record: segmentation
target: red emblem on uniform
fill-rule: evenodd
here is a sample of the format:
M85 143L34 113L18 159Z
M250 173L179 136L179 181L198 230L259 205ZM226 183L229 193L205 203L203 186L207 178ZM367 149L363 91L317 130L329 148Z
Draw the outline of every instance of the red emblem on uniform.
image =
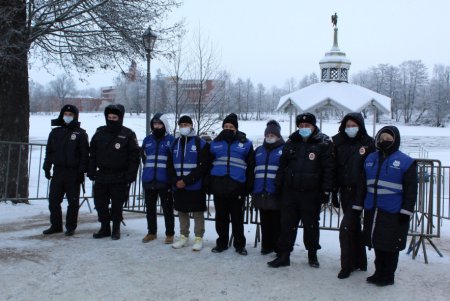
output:
M360 155L364 155L366 151L367 150L363 147L362 146L359 150Z
M309 159L312 160L316 159L315 158L315 154L314 153L310 153L309 155Z

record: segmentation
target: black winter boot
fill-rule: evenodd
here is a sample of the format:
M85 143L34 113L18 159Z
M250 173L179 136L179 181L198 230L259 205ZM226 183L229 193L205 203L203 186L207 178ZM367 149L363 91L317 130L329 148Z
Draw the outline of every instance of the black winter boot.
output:
M276 268L286 266L290 266L290 257L289 253L280 253L280 256L277 256L274 260L267 263L270 267Z
M108 222L102 222L101 225L101 227L99 231L93 234L93 238L96 239L107 237L109 237L111 234L111 230L110 223Z
M63 232L62 226L60 227L51 226L51 227L43 231L44 236L45 235L49 235L52 234L59 233Z
M111 238L113 240L119 240L120 238L120 222L113 222L113 228Z
M309 250L308 253L308 262L311 267L318 268L320 267L320 265L317 258L317 251L315 250Z

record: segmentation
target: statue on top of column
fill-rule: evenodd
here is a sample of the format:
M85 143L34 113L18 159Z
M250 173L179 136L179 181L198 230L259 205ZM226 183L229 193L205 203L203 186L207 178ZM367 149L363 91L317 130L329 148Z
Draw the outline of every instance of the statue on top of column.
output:
M331 21L333 25L333 27L336 27L337 25L338 17L336 12L335 14L331 16Z

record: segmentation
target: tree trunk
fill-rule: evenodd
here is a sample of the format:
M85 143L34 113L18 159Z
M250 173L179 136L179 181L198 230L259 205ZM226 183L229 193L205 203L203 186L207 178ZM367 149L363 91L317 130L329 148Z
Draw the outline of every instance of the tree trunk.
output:
M28 148L27 144L29 141L29 98L28 75L28 67L27 63L29 46L26 40L26 10L25 1L0 1L0 7L10 11L13 15L10 20L11 24L0 24L0 33L2 37L7 37L8 41L3 42L10 47L5 47L2 55L0 67L0 142L0 184L0 198L5 199L13 199L17 202L28 202ZM9 144L4 142L21 142L26 144ZM9 31L11 34L4 34ZM12 27L15 31L11 32Z

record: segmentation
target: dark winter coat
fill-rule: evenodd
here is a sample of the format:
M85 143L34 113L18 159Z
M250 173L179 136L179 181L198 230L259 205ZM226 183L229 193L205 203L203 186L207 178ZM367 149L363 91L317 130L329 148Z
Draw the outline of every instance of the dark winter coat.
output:
M112 183L131 183L135 181L140 161L140 148L135 133L130 129L122 125L118 131L113 131L107 126L102 126L98 128L91 141L90 148L88 177L99 183L111 184ZM123 121L124 110L122 106L117 106L123 111L119 117L121 122ZM105 117L107 117L107 110L105 110Z
M191 212L206 211L206 193L203 185L204 179L208 174L210 161L209 156L209 144L197 136L193 135L194 136L176 138L172 146L172 152L170 152L168 160L168 175L173 186L174 206L175 210L183 212ZM181 155L180 159L175 161L185 162L184 157L185 159L185 146L191 142L196 145L197 163L197 167L193 168L188 174L181 176L177 176L176 170L174 166L174 156ZM186 186L191 186L197 183L201 184L199 189L192 190L186 189L179 189L175 186L177 181L182 180Z
M269 144L265 142L255 150L255 172L258 165L262 169L261 172L264 172L265 177L262 181L262 185L257 185L258 180L255 173L254 188L252 195L252 203L255 208L266 210L280 210L280 191L276 190L275 178L271 178L267 177L272 171L275 176L277 171L272 169L268 170L269 161L271 161L271 165L275 166L279 166L279 159L281 154L278 154L278 152L282 153L282 149L285 143L282 138L273 144ZM258 160L257 156L258 154L265 155ZM262 164L257 164L259 160Z
M363 169L363 165L364 161L369 154L375 151L374 139L368 135L365 126L363 116L359 113L348 113L342 120L339 129L339 133L332 137L336 162L336 180L337 188L345 187L354 189L359 182ZM359 130L355 138L350 138L345 132L346 122L350 119L359 125Z
M43 166L43 169L49 171L53 168L55 173L66 168L72 169L76 169L80 175L84 174L87 170L89 149L88 137L84 129L80 128L80 124L78 121L78 114L75 114L74 120L69 124L65 124L62 119L64 111L64 106L58 118L52 121L52 125L58 125L50 133L48 139L46 149L46 154Z
M232 140L228 141L220 134L211 142L210 149L210 157L211 162L210 164L212 167L215 158L216 160L213 148L215 144L225 142L226 145L230 146L235 143L235 144L240 143L245 144L250 143L251 146L243 159L246 163L247 166L245 172L245 180L244 184L233 179L229 175L219 176L215 176L210 173L208 181L210 189L209 189L212 194L225 198L230 197L246 196L251 193L253 186L254 172L254 152L252 144L246 137L245 133L237 131ZM230 162L228 162L227 169L230 165ZM227 155L230 157L231 153Z
M413 213L415 204L417 199L417 165L414 160L402 173L401 187L402 195L401 203L397 212L390 212L377 204L377 200L382 190L387 190L382 186L391 181L390 174L399 172L399 166L402 166L403 162L389 159L394 156L398 158L404 157L406 162L411 162L411 158L404 154L398 151L400 144L400 134L397 128L393 126L388 126L381 129L377 135L378 138L380 133L389 131L394 134L395 139L392 147L385 153L379 150L366 159L363 175L358 186L357 193L356 202L353 208L358 210L364 208L364 234L365 244L378 250L393 252L403 250L406 246L407 235L409 227L409 222L404 217ZM368 206L365 202L367 191L369 185L373 186L374 193L373 200L371 200L372 206ZM368 183L366 179L367 168L373 169L376 168L376 176L374 182ZM393 196L391 201L396 202L397 198Z
M303 201L309 202L314 201L321 202L320 196L317 200L303 200L302 192L332 192L334 185L335 164L332 155L332 145L328 136L322 133L317 128L305 142L297 131L291 134L283 149L280 159L280 165L276 177L276 183L278 188L282 193L282 202L287 203L297 203Z

